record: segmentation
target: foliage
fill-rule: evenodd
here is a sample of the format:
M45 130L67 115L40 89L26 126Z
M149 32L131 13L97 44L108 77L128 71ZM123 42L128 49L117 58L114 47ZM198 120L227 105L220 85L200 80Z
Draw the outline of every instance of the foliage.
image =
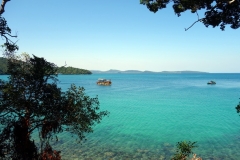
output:
M235 107L237 111L237 113L240 113L240 101L239 104Z
M190 154L193 154L192 149L198 146L195 146L196 142L192 142L188 141L189 142L184 141L180 141L182 142L178 142L177 145L177 149L175 154L173 158L171 159L174 160L186 160L187 158L187 156L188 158Z
M60 74L60 73L63 74L92 74L91 71L83 69L76 68L72 67L65 67L61 66L63 67L59 67L57 72Z
M3 127L0 133L0 157L12 159L35 159L40 156L40 160L49 157L60 157L59 152L53 151L49 143L49 140L61 132L69 132L78 135L80 141L85 138L85 133L93 132L92 126L97 123L100 123L101 119L109 113L105 111L98 112L99 108L99 102L97 97L91 98L85 94L83 87L77 87L73 84L66 92L62 92L60 88L57 87L57 81L58 81L56 73L57 69L53 63L48 62L44 59L35 56L31 58L25 54L22 59L9 59L8 64L8 72L10 76L8 81L0 80L0 123ZM38 131L41 144L40 153L33 140L31 140L31 134Z
M149 10L155 13L156 12L160 9L166 8L168 4L172 4L173 9L175 13L179 16L184 12L188 10L192 12L193 13L197 13L198 10L204 9L205 11L205 17L202 18L197 20L196 22L202 22L206 27L211 26L213 27L220 26L221 31L222 29L223 31L226 25L230 25L232 29L236 29L240 27L240 1L238 0L140 0L140 3L146 5Z
M7 72L7 59L5 58L0 57L0 76L2 74L6 74Z
M67 67L61 66L63 67L57 67L57 73L62 74L70 74L68 75L75 74L92 74L91 71L84 69L75 68L71 67ZM0 75L3 74L8 74L7 71L7 58L0 57ZM25 60L19 57L15 56L15 58L17 58L19 60L23 61ZM22 54L26 54L28 53L24 53Z
M1 46L4 48L5 55L10 56L13 54L14 54L15 51L18 50L18 45L17 47L16 43L9 39L11 38L8 37L18 37L16 36L11 35L11 29L8 27L7 22L5 19L6 18L3 18L0 14L0 33L1 37L5 39L5 43Z
M16 35L14 36L11 34L11 29L8 27L7 22L2 16L2 15L4 12L5 6L8 1L11 1L9 0L2 0L2 2L0 6L0 33L1 37L5 39L5 43L1 46L4 48L4 54L9 57L10 56L12 56L17 49L18 51L18 45L17 47L16 42L14 42L9 38L13 37L17 38L15 37L18 37Z

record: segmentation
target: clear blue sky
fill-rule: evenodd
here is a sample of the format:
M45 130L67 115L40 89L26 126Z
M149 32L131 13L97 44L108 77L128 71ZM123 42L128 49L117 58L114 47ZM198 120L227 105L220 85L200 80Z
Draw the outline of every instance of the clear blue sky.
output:
M240 34L240 29L234 30L227 26L224 32L217 28L206 28L203 24L198 23L188 31L183 30L192 24L197 19L196 15L189 12L185 13L179 18L174 13L171 5L155 14L151 12L144 6L139 4L139 0L106 0L102 1L96 0L88 1L76 0L13 0L7 3L3 16L7 19L9 25L13 33L18 33L18 44L20 48L19 53L26 52L37 56L46 58L48 61L53 62L59 66L64 65L66 60L67 65L70 66L92 70L107 70L111 69L130 70L172 71L187 70L214 72L240 72L240 44L239 40Z

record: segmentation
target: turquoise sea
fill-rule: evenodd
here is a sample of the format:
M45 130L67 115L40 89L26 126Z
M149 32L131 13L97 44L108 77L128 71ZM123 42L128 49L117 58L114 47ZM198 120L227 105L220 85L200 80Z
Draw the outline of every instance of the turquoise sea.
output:
M76 137L72 137L67 133L62 133L59 137L59 142L53 142L54 149L62 150L62 155L65 159L102 160L123 160L127 159L132 160L164 159L169 160L174 154L176 143L183 140L190 141L197 141L198 148L192 151L205 160L237 160L240 156L240 117L236 112L235 108L239 102L240 94L240 74L94 74L92 75L59 75L59 87L65 90L73 83L86 89L86 93L92 97L98 95L101 110L108 110L110 113L108 117L104 117L102 121L94 127L94 132L86 135L87 141L77 144ZM97 86L95 81L99 78L112 79L112 86ZM206 85L209 80L215 80L217 85ZM6 75L1 78L5 79Z

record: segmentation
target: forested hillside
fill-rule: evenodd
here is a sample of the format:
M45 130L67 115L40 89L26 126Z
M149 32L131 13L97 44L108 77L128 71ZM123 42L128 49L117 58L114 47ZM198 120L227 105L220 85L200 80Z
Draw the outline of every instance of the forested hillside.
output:
M91 71L83 69L76 68L72 67L59 67L58 70L58 74L92 74Z
M59 67L58 70L58 74L69 74L67 75L74 74L92 74L92 72L88 70L82 69L71 67ZM0 57L0 75L5 74L7 74L7 59L2 57Z
M7 70L7 59L6 59L2 57L0 57L0 76L2 74L6 74Z

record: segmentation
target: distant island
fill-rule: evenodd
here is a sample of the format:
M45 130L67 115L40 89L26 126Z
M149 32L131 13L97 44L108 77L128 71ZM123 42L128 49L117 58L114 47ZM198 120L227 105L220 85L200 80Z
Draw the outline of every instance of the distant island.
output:
M92 74L92 72L88 70L84 69L82 69L71 67L67 67L61 66L63 67L58 67L58 74L71 75L86 74Z
M92 74L92 72L88 70L84 69L82 69L71 67L67 67L61 66L63 67L58 67L58 71L57 72L58 74L67 75L72 75L87 74ZM2 57L0 57L0 75L7 75L7 59Z
M164 74L190 74L203 73L207 73L209 72L193 71L165 71L157 72L151 71L147 71L131 70L122 71L120 70L111 69L107 71L93 70L90 71L94 74L108 73L106 74L120 74L118 73L123 74L145 74L143 73L147 74L149 73Z

